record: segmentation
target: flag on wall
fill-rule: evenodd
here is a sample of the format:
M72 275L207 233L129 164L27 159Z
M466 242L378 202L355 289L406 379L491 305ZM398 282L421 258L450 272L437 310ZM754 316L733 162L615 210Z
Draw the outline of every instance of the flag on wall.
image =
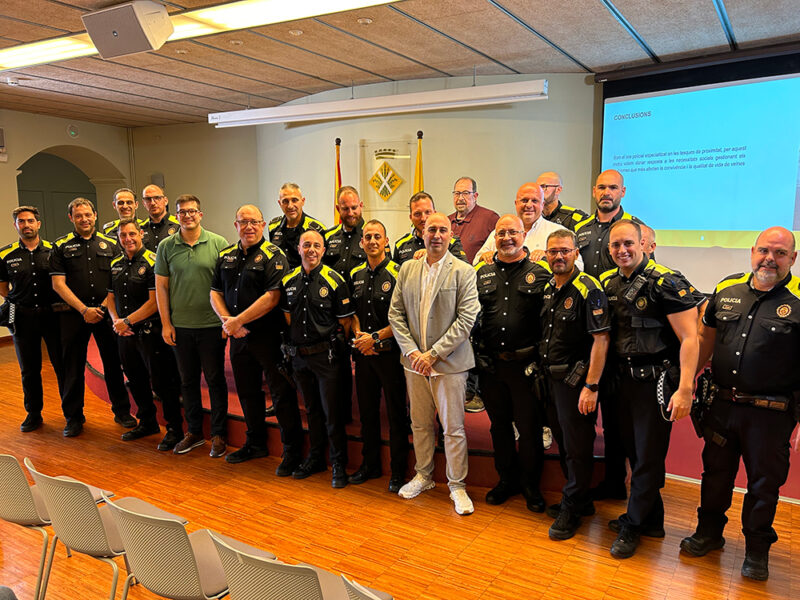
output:
M414 194L424 189L422 158L422 143L423 133L421 130L417 132L418 144L416 159L416 164L415 171L413 192Z
M340 151L341 139L336 137L335 142L335 173L334 196L334 224L337 225L340 223L340 217L337 208L337 195L339 190L342 186L342 181L340 163Z

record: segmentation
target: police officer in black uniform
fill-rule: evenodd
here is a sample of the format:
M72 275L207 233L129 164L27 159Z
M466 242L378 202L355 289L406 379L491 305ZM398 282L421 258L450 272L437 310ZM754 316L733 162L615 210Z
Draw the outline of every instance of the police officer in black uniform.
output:
M546 257L554 276L545 287L542 314L543 336L540 344L541 366L547 379L550 399L554 405L561 434L559 445L567 466L567 480L563 488L562 497L555 520L549 531L549 537L558 540L570 539L581 524L580 516L595 514L589 492L593 468L593 452L599 382L604 366L609 345L611 324L607 298L599 281L575 268L575 262L578 255L576 237L571 231L560 230L550 234L547 241Z
M268 455L265 401L262 380L265 375L280 429L283 446L283 459L275 472L282 477L289 476L299 465L302 452L302 428L296 392L288 381L289 373L282 371L281 338L286 329L286 322L281 311L277 309L281 293L281 279L288 274L288 261L279 248L265 240L263 234L265 225L261 211L253 205L244 205L237 210L235 225L241 241L221 251L211 285L211 304L223 323L223 330L231 339L229 351L237 392L247 426L247 440L242 448L225 456L228 463L238 463Z
M296 269L301 263L301 259L297 249L300 237L304 231L313 230L324 236L326 228L320 221L304 213L303 208L305 203L305 199L296 183L287 182L280 187L278 204L284 215L269 220L268 229L270 242L279 247L287 257L290 269Z
M0 249L0 295L14 307L13 338L16 352L20 366L25 408L27 415L20 427L22 432L32 432L42 426L43 393L41 373L42 363L41 342L45 341L49 357L56 376L60 393L62 389L63 375L59 326L57 316L53 311L53 304L58 300L50 281L49 253L52 247L51 243L38 237L41 224L38 209L32 206L20 206L13 210L14 225L19 235L19 240Z
M626 192L623 176L616 170L608 170L599 174L592 189L596 208L595 213L576 224L573 229L577 236L578 244L584 265L584 272L598 279L607 271L616 268L608 249L609 230L613 223L623 220L630 220L641 223L639 219L625 212L621 205L621 201ZM614 359L613 352L606 364L606 372L601 380L600 403L603 420L605 465L605 478L593 492L594 499L625 499L627 495L625 484L627 473L625 462L626 457L620 432L617 427L619 406L617 388L617 369L612 363Z
M62 398L62 409L67 422L63 433L66 438L81 434L85 420L83 413L85 379L84 374L89 338L93 336L97 344L102 362L105 382L116 422L127 428L134 428L138 423L130 414L130 401L124 382L115 338L105 304L111 281L111 261L120 252L115 240L95 230L97 214L94 205L86 198L75 198L68 206L68 216L76 230L56 240L50 258L51 277L54 290L73 310L61 313L60 317L64 378Z
M728 520L725 514L731 505L734 483L741 457L744 461L748 483L741 516L746 553L741 572L743 576L757 580L767 580L769 548L778 538L772 526L781 485L786 481L789 468L789 440L796 423L798 391L800 386L800 279L789 271L797 256L793 233L781 227L771 227L760 234L751 250L752 273L729 276L717 285L703 317L698 370L702 370L711 355L713 380L717 387L708 414L704 420L705 439L700 503L696 533L681 542L681 549L689 555L701 556L724 545L723 530Z
M393 257L393 261L399 265L408 260L414 258L421 251L425 249L422 234L427 218L435 212L434 202L431 196L424 191L420 191L413 195L409 202L409 217L413 226L411 232L403 236L395 243ZM466 262L466 254L458 236L452 236L448 248L454 256Z
M164 192L159 186L151 184L144 188L142 194L142 200L145 208L148 212L149 217L141 223L144 234L144 246L151 251L155 253L160 242L167 237L177 232L180 228L180 224L177 218L169 213L168 206L168 199Z
M117 229L121 220L125 219L136 218L140 225L144 222L137 218L136 213L138 206L138 202L134 191L128 188L122 188L115 191L113 197L112 205L117 213L119 218L104 224L102 228L103 233L115 240L118 238Z
M632 477L627 512L608 524L618 535L611 547L611 555L617 558L628 558L635 553L641 536L664 537L664 509L660 491L665 481L665 463L672 422L687 415L691 407L695 368L698 352L696 303L684 280L644 255L640 226L631 220L615 222L609 233L609 250L618 268L603 275L601 279L608 299L612 317L612 336L619 374L620 430L631 460ZM666 371L675 392L659 400L657 390L659 377Z
M525 373L526 367L538 359L537 345L541 336L540 317L543 289L551 275L545 261L530 262L528 250L524 246L525 228L519 217L508 214L497 220L494 236L497 248L492 265L481 261L476 265L478 290L481 310L473 341L478 347L479 382L487 412L490 417L495 466L500 478L499 483L486 494L488 504L502 504L513 495L522 492L529 510L542 513L546 505L540 491L544 452L541 435L543 410L536 404L544 401L533 393L530 379ZM514 423L519 433L519 452L515 446Z
M557 223L572 231L574 231L576 225L590 216L580 209L562 204L559 198L560 194L563 190L561 177L556 172L546 172L539 175L536 182L542 188L543 194L543 203L542 216L549 221Z
M130 389L137 406L138 425L122 435L122 441L130 441L159 433L156 407L153 400L153 390L161 401L164 418L167 423L167 434L158 446L161 451L171 450L183 437L180 398L180 381L173 352L162 339L160 319L157 313L154 267L156 255L143 246L143 234L141 226L136 219L124 219L117 225L117 233L123 253L111 261L111 285L106 303L117 338L120 359L130 385Z
M310 447L308 456L292 474L295 479L303 479L327 469L324 454L326 437L329 442L333 488L341 488L347 486L347 444L345 426L337 403L340 372L337 356L344 341L337 336L337 329L341 326L348 337L353 310L347 285L342 276L322 263L325 248L323 235L316 231L307 231L301 235L298 250L302 263L282 279L281 305L290 327L290 341L286 351L291 357L296 380L304 399L308 421Z
M406 400L406 383L398 347L393 338L393 332L388 321L388 312L399 266L386 256L387 239L384 224L373 219L364 226L361 244L367 255L367 260L353 269L350 275L352 297L355 313L353 320L353 353L356 371L356 385L361 423L362 449L363 463L350 478L350 483L359 484L382 475L380 451L381 445L380 405L382 389L388 414L391 472L388 491L396 494L405 482L409 449Z

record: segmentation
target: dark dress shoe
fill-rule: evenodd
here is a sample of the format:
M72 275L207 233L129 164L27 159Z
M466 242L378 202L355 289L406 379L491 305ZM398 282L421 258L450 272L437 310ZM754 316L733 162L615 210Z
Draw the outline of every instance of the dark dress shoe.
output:
M639 533L628 527L623 526L617 538L612 544L610 551L611 555L619 559L623 559L628 558L634 555L640 542L640 537Z
M741 570L742 576L759 581L766 581L769 575L768 566L768 554L764 553L758 553L750 552L746 554Z
M640 534L646 537L659 538L665 538L665 531L663 527L643 526L641 530ZM618 518L613 520L609 521L608 526L610 530L616 533L621 533L622 526Z
M363 483L370 479L377 479L383 476L380 468L374 469L363 465L349 477L349 483L358 485Z
M554 522L549 529L548 533L550 538L556 540L564 540L569 539L574 536L581 523L580 515L568 508L562 507Z
M269 418L277 416L276 415L276 413L274 404L273 404L265 409L265 418Z
M388 485L388 491L391 493L397 493L404 484L405 482L405 477L401 475L391 475Z
M71 437L76 437L82 433L83 429L83 421L79 419L74 419L69 421L68 421L63 431L63 436L68 438Z
M253 459L270 456L267 447L258 447L245 444L243 447L236 451L229 454L225 457L226 462L233 464L238 464Z
M509 481L501 479L498 484L487 493L485 499L488 505L500 505L504 503L511 497L520 493L521 490L518 484Z
M624 483L617 485L613 485L605 481L603 481L595 487L590 489L590 496L592 500L597 501L610 499L613 500L627 500L627 490Z
M579 508L576 512L578 516L591 516L595 514L596 510L593 502L589 501L588 503ZM554 519L558 518L561 508L561 503L553 504L548 506L545 512L548 516Z
M331 484L333 488L340 489L346 487L348 481L348 477L344 465L337 463L332 465L332 480Z
M724 537L714 537L704 536L696 533L691 536L683 539L680 544L681 550L692 556L701 557L714 550L721 549L725 543Z
M327 467L324 461L308 457L304 460L297 469L292 472L292 477L295 479L304 479L309 477L314 474L326 471Z
M20 426L20 431L25 433L34 431L41 427L43 423L43 420L41 414L28 414L27 416Z
M157 450L162 451L169 451L173 449L183 438L183 433L177 430L168 428L166 434L157 447Z
M160 426L156 423L149 424L143 423L139 423L138 425L129 431L122 434L121 439L124 441L133 441L150 435L154 435L160 433Z
M115 416L114 421L118 424L126 428L135 428L139 422L135 419L132 415L128 414L121 416Z
M276 475L279 477L288 477L292 475L295 470L297 470L301 462L299 458L291 456L284 456L281 462L276 469Z
M534 488L523 488L522 491L524 497L525 497L527 509L532 512L541 513L545 511L546 503L540 491Z

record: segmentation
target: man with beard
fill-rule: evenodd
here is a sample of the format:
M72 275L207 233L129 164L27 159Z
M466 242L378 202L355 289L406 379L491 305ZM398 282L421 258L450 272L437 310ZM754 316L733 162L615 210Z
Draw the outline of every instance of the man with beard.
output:
M529 251L523 246L524 230L521 218L508 214L498 219L494 235L497 249L492 264L479 263L476 268L481 312L473 337L483 359L479 364L479 381L486 409L491 422L490 430L494 451L494 463L500 479L498 484L486 494L487 504L499 505L522 491L528 508L534 512L542 512L546 506L540 490L544 453L541 441L543 406L544 399L534 393L525 369L538 358L537 344L541 336L542 291L551 275L545 263L529 261ZM515 441L514 425L519 433L519 452Z
M543 216L548 220L562 225L566 228L573 231L577 223L589 217L584 211L570 206L563 205L559 198L560 194L563 190L562 179L556 172L546 172L539 175L536 181L542 188L544 196Z
M609 344L610 318L607 299L599 281L575 268L575 262L578 254L575 234L569 231L557 231L549 236L546 254L553 276L545 288L542 315L543 336L540 344L541 366L547 379L551 401L554 405L561 432L559 443L567 468L567 478L554 522L548 533L552 539L563 540L571 538L581 524L580 517L595 514L589 492L592 474L598 385L603 369Z
M742 458L747 472L747 492L743 501L741 518L745 544L745 558L740 573L745 577L759 581L768 579L769 548L778 538L772 526L781 485L786 481L789 468L789 441L798 416L797 399L800 388L800 279L790 273L797 256L794 235L784 227L773 227L761 232L751 250L751 273L728 276L717 285L705 312L700 333L700 349L697 371L702 370L711 355L713 380L718 388L714 394L709 413L704 420L705 440L700 504L696 532L681 542L681 549L690 556L702 556L723 546L726 540L722 536L731 504L735 478Z
M394 262L401 265L408 260L424 256L425 249L423 234L427 218L435 212L434 202L431 196L423 191L419 191L411 197L409 203L409 218L412 224L412 231L395 242L393 257ZM466 254L458 237L451 235L448 245L449 250L457 259L466 260Z
M618 268L601 276L611 312L613 345L619 373L619 427L632 467L630 495L626 513L609 522L609 527L619 534L610 549L615 558L628 558L636 552L641 536L664 537L664 507L660 492L665 483L665 462L673 422L688 415L692 402L692 392L698 353L696 303L683 278L675 276L671 270L648 259L643 252L640 225L631 220L619 220L611 226L609 234L609 251ZM664 397L659 400L657 390L663 373L671 385L664 387Z
M122 188L114 192L112 205L117 213L119 218L103 225L103 233L116 240L117 238L117 229L121 220L135 218L141 225L144 221L136 218L136 211L138 207L138 202L134 191L128 188Z
M156 252L159 244L162 240L177 232L180 226L178 219L169 213L169 202L167 197L159 186L150 184L142 190L142 201L149 216L142 223L144 234L144 246L152 252Z
M496 223L499 217L497 213L477 204L478 194L476 181L469 177L461 177L455 182L452 193L455 212L449 215L453 234L460 239L466 254L466 260L471 263L478 250L486 239L493 234Z
M272 218L269 222L268 227L269 240L283 251L287 258L290 269L295 269L300 265L301 259L297 249L301 235L306 231L313 230L324 236L326 227L318 220L304 213L305 198L302 194L299 186L295 183L287 182L280 187L278 203L284 216Z
M52 244L38 236L41 225L38 209L32 206L20 206L13 210L14 225L19 236L19 240L0 249L0 294L15 311L12 333L21 373L24 405L27 415L20 427L21 432L32 432L42 426L43 391L41 374L42 362L41 344L43 339L56 376L60 393L62 391L63 375L59 321L51 306L59 299L51 286L49 259Z

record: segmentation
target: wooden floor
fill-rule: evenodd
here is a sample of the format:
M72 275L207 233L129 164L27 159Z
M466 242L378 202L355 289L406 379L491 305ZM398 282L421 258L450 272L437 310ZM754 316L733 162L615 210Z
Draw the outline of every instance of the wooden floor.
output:
M125 444L118 439L123 430L113 423L108 405L88 393L86 405L87 426L82 437L67 440L60 435L64 424L58 405L51 371L46 380L45 427L35 433L21 434L18 427L24 417L18 369L12 347L0 347L0 452L31 458L37 468L48 474L67 474L114 491L119 496L136 495L190 519L189 529L212 528L268 550L287 562L309 562L393 594L399 600L430 599L459 599L620 598L645 599L800 598L800 506L780 504L775 525L780 541L772 548L769 582L755 583L739 576L745 547L737 519L742 497L736 494L724 550L699 559L688 559L677 552L680 539L692 531L699 490L696 485L669 480L665 492L667 538L660 540L644 539L635 557L621 562L607 553L615 535L606 528L607 521L624 511L624 502L604 502L571 541L553 542L546 536L551 519L528 512L519 496L501 507L488 506L482 499L487 489L469 488L477 509L469 518L456 516L443 484L409 502L386 492L386 478L339 490L330 488L329 472L300 482L274 477L279 458L272 457L234 466L208 457L208 444L182 457L155 451L156 437ZM22 600L32 598L41 537L37 533L0 521L0 584L11 586ZM78 554L68 559L61 547L56 556L48 596L49 600L107 598L111 575L108 566ZM156 598L138 585L130 594L131 599Z

